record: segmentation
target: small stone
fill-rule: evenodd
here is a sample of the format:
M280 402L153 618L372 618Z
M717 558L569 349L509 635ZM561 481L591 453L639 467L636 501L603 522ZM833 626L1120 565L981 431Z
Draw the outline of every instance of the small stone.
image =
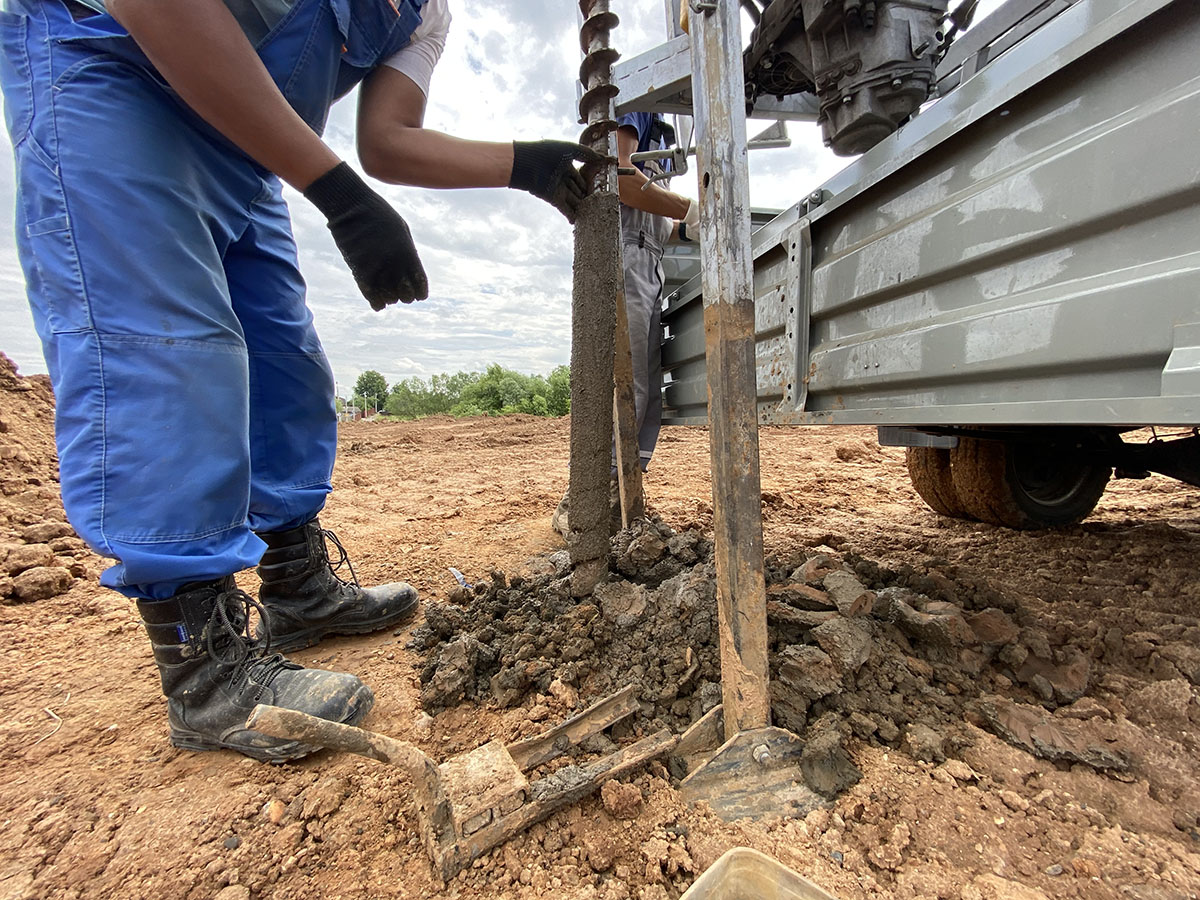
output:
M842 684L841 674L828 655L821 649L807 645L794 645L785 648L778 655L778 672L776 679L781 685L809 700L817 700L841 690Z
M10 551L4 561L3 572L11 576L15 576L27 570L37 567L47 567L55 565L55 553L49 546L43 543L19 546Z
M888 716L878 716L873 719L877 727L880 740L887 744L893 744L900 738L900 730L896 724Z
M613 780L609 780L601 787L601 797L604 807L614 818L626 820L636 818L641 809L643 800L640 789L635 784L626 784Z
M869 660L874 641L874 635L871 622L867 619L851 619L838 617L811 630L810 636L831 659L843 673L855 673Z
M555 679L550 683L549 688L550 694L566 707L573 708L577 706L579 701L578 692L572 687L559 679Z
M988 646L998 646L1010 643L1019 637L1019 629L1007 614L1000 610L993 608L988 608L976 614L967 616L966 621L974 633L978 643Z
M839 611L847 617L854 617L870 615L874 607L876 595L864 587L853 574L840 570L829 573L823 580L823 585L834 601Z
M224 840L224 847L229 850L237 849L241 844L241 839L236 835L231 835Z
M74 580L69 570L59 567L38 567L26 570L13 579L12 594L17 600L24 602L33 602L58 596L71 588Z
M1044 872L1047 876L1056 877L1062 875L1064 871L1064 867L1059 864L1052 864L1045 869Z
M848 718L848 722L853 733L862 740L867 740L878 731L879 727L874 720L860 712L856 711L850 714Z
M835 727L820 729L815 736L810 735L806 741L801 760L801 772L808 787L825 798L832 799L843 791L861 780L862 774L844 748L842 736Z
M20 533L21 539L28 544L48 544L58 538L75 536L71 526L64 522L45 522L25 527Z
M1155 682L1132 693L1127 702L1130 718L1139 723L1144 725L1159 721L1185 724L1188 720L1189 708L1193 701L1193 687L1189 682L1181 678Z
M1045 702L1050 703L1054 698L1054 689L1052 684L1042 674L1035 674L1027 679L1029 687Z
M1017 676L1020 681L1028 684L1046 701L1057 699L1061 703L1071 703L1083 696L1088 687L1090 676L1090 663L1087 657L1077 653L1068 663L1058 664L1030 655L1017 671Z
M612 837L605 829L588 830L581 839L582 848L588 864L596 874L602 873L611 869L618 853L618 848Z
M949 759L939 768L948 774L957 781L964 782L976 781L979 777L967 763L957 759Z
M920 612L898 597L891 601L891 620L909 638L942 650L959 647L975 642L975 635L957 607L947 603L928 603L924 612Z
M915 759L926 762L939 763L945 761L944 742L943 736L928 726L920 723L910 723L905 732L902 744L902 749Z
M651 566L659 560L667 550L667 544L654 534L644 534L630 542L628 552L630 558L638 567L643 568Z
M428 740L432 735L434 720L428 713L422 712L414 720L412 726L412 736L418 740Z
M551 712L548 706L544 704L538 704L529 708L527 712L527 717L529 721L538 722L543 721L550 717Z
M278 830L271 838L272 847L279 853L290 853L299 847L305 838L305 826L303 822L294 822Z
M1081 857L1077 857L1071 861L1071 866L1077 877L1086 878L1098 878L1101 873L1100 867L1093 860Z
M340 807L345 797L347 789L345 781L338 777L330 777L318 782L304 792L303 799L302 815L304 819L321 819L330 815Z
M1028 810L1030 806L1029 802L1011 790L1002 790L999 795L1000 799L1009 810L1023 812Z
M267 803L265 809L267 817L270 823L274 825L279 825L286 815L287 807L280 799L273 799Z

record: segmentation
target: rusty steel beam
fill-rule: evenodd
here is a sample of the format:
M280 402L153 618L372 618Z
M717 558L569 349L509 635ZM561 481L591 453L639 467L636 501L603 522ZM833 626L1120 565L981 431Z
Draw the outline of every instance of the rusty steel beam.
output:
M701 217L701 251L714 509L714 528L725 734L728 740L739 732L770 725L768 682L767 631L756 392L755 339L744 82L738 3L734 0L716 0L693 8L690 24Z

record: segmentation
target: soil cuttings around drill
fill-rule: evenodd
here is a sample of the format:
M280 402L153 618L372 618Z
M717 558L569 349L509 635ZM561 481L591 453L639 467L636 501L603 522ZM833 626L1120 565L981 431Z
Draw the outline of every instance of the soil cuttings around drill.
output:
M1051 635L1030 622L1017 600L947 565L888 567L828 548L791 559L769 561L767 572L771 660L771 697L774 722L805 740L804 775L810 789L832 799L862 777L847 749L848 738L898 751L931 765L962 758L981 728L1036 757L1128 782L1143 780L1179 829L1196 829L1200 792L1180 771L1160 766L1161 750L1090 695L1106 683L1095 668L1096 645L1085 636ZM528 703L535 710L547 695L577 705L630 684L637 686L641 709L628 727L639 736L664 727L680 734L721 701L712 546L697 530L676 533L663 522L641 522L612 539L611 577L583 599L572 599L565 553L546 557L540 574L508 579L499 571L472 589L460 588L444 603L430 603L411 646L423 652L421 702L431 714L466 701L508 708ZM1197 715L1192 686L1200 682L1200 660L1191 641L1170 644L1178 677L1150 685L1145 701L1174 706L1182 723Z

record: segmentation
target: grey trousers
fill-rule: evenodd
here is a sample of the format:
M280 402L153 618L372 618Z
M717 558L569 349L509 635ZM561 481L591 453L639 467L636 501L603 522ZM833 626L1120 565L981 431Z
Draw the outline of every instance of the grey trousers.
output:
M663 276L661 262L664 244L669 237L673 224L670 219L621 206L622 246L626 306L631 347L640 463L643 471L647 470L659 436L662 417L662 334L661 319Z

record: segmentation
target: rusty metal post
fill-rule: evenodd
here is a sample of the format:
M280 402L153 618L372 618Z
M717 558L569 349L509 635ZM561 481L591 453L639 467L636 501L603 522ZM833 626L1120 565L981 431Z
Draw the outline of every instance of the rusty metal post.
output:
M714 507L714 526L725 733L728 739L738 732L770 725L767 636L756 390L755 331L744 83L738 0L687 0L691 5L690 25L701 220L702 274Z

